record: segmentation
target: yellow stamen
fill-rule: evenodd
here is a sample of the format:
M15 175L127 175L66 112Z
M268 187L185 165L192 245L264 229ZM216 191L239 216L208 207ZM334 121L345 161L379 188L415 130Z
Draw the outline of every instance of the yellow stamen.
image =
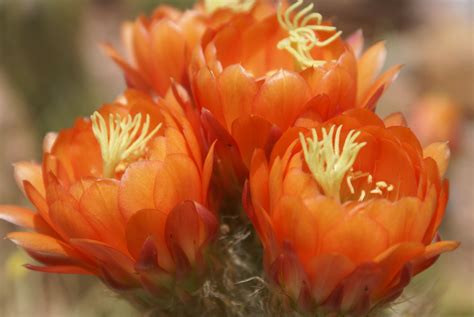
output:
M388 186L386 182L382 181L378 181L377 183L376 181L376 186L382 188L386 188Z
M315 4L310 4L297 12L292 21L291 16L293 12L303 5L303 0L298 0L293 4L284 12L282 2L279 2L277 15L278 21L281 27L288 32L288 37L282 40L277 44L277 48L287 50L296 60L301 68L315 67L323 65L327 61L323 60L315 60L311 54L311 50L315 47L324 47L332 43L341 35L341 31L336 32L334 35L324 41L319 39L316 32L333 32L337 30L336 27L322 25L323 21L322 14L315 12L311 12Z
M245 12L250 10L254 6L255 0L205 0L204 3L205 9L208 14L211 14L220 9L229 9L235 12Z
M354 194L355 192L355 190L352 184L352 178L353 178L352 176L348 176L347 179L347 184L349 188L351 193Z
M323 190L325 195L340 200L340 190L343 179L354 163L360 150L366 145L366 142L360 143L354 142L360 134L360 131L351 130L345 140L342 150L340 148L340 140L342 125L337 128L333 125L328 132L324 127L322 130L322 138L319 140L316 129L312 129L312 138L305 138L300 132L300 140L302 147L305 160L313 176Z
M99 112L95 112L91 117L92 123L92 129L95 136L99 143L103 161L103 176L112 179L120 166L124 166L128 162L138 159L144 154L148 141L158 132L161 127L161 123L156 126L150 133L150 117L147 113L144 124L142 126L142 115L139 113L133 117L129 115L125 118L121 118L119 114L110 114L108 125L105 119Z
M377 194L382 195L383 193L379 187L377 187L369 192L372 194Z

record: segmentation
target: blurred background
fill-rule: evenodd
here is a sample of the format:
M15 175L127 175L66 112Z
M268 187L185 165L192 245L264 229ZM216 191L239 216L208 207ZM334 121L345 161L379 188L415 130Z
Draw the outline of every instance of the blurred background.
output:
M319 0L316 4L319 12L333 19L346 36L361 27L366 37L366 45L385 39L388 49L388 65L399 63L406 64L400 76L379 104L378 113L384 115L401 110L425 145L435 141L449 140L453 153L448 175L451 183L451 198L442 231L444 237L462 242L461 248L448 256L442 257L435 266L415 279L406 294L390 312L390 316L474 316L474 93L474 0ZM75 116L87 116L96 106L113 99L123 90L124 84L120 71L99 51L98 42L109 42L120 48L119 31L123 20L132 19L141 13L148 13L160 3L172 4L181 8L191 7L193 1L123 0L0 0L0 203L15 203L26 204L15 184L12 174L12 163L21 160L40 160L41 139L45 133L70 126ZM0 316L136 316L134 310L94 280L81 277L49 275L26 271L21 265L28 262L28 258L8 241L0 240ZM4 236L14 227L2 222L0 226L0 236Z

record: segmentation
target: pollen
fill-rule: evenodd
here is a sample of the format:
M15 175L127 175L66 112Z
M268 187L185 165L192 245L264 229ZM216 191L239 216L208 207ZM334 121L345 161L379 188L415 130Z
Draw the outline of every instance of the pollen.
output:
M324 60L315 60L311 54L312 49L316 47L324 47L331 44L340 36L342 32L337 30L335 27L322 25L323 21L322 14L315 12L311 12L315 4L310 4L296 13L296 12L303 4L303 0L298 0L284 12L282 2L279 3L277 15L279 24L284 30L288 32L288 36L282 40L277 44L277 48L288 51L294 57L301 69L320 66L327 62ZM321 40L318 36L316 32L337 32L325 40ZM293 19L291 18L294 13Z
M340 145L342 125L336 128L334 124L329 130L323 127L321 139L319 138L316 129L312 129L312 138L305 138L301 132L299 135L305 161L314 178L323 190L325 195L331 197L340 201L340 193L341 185L347 172L350 171L360 151L366 144L366 142L359 143L355 141L360 136L360 131L351 130L348 134L341 149Z
M205 0L204 3L205 9L207 13L211 14L220 9L229 9L235 12L245 12L250 10L254 6L255 0Z
M99 143L103 161L103 176L109 178L113 178L116 173L130 162L138 159L143 156L146 150L146 146L150 139L158 132L161 127L161 123L157 125L154 129L150 131L150 116L146 115L145 121L142 125L142 115L138 114L134 116L129 115L123 119L117 114L110 114L108 119L108 125L105 119L97 110L91 117L92 123L92 128L94 135Z

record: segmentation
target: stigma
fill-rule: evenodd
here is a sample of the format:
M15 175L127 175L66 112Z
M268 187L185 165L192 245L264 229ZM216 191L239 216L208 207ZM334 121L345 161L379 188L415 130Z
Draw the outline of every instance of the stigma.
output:
M316 47L324 47L331 44L340 36L342 32L337 30L335 27L322 25L323 21L322 14L315 12L311 12L315 4L310 4L296 13L299 7L303 6L303 0L298 0L283 12L283 6L281 1L279 2L277 15L278 21L281 27L288 32L288 36L282 40L277 44L277 48L288 51L295 59L301 69L320 66L327 62L324 60L315 60L311 54L311 50ZM329 32L327 33L337 32L326 40L321 40L315 32ZM295 12L293 19L291 17Z
M255 0L204 0L205 11L209 14L211 14L220 9L229 9L235 12L245 12L250 10L254 6Z
M318 136L316 129L312 129L312 138L305 138L301 132L299 136L305 161L312 175L320 186L326 196L333 198L340 202L341 186L345 176L351 169L360 151L366 144L366 142L359 143L355 141L360 135L360 131L351 130L346 137L342 149L340 146L342 125L337 127L334 125L328 130L322 127L322 135Z
M99 144L103 161L103 176L107 178L112 178L129 163L138 159L143 156L146 150L146 145L154 135L155 136L161 127L161 123L157 125L154 129L150 131L150 117L147 113L144 123L142 125L142 114L137 114L134 116L129 115L123 119L119 114L109 114L108 123L100 113L96 111L91 117L93 133Z

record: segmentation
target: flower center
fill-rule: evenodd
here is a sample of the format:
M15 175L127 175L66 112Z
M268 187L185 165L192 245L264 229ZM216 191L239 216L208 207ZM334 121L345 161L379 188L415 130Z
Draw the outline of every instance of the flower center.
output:
M305 138L301 132L299 136L302 146L304 157L308 167L315 179L321 187L325 195L340 201L340 191L342 182L346 174L352 167L360 150L366 145L366 142L358 143L356 141L361 132L359 131L351 130L346 138L341 150L340 143L342 124L337 129L334 124L328 131L323 127L321 140L317 133L316 129L312 129L312 138Z
M342 31L337 32L326 40L321 40L315 32L326 32L330 33L336 31L336 27L322 25L323 21L322 14L315 12L311 12L315 4L310 4L302 9L291 19L291 15L303 4L303 0L298 0L283 12L283 6L281 1L279 2L277 15L280 26L288 32L288 36L277 44L277 49L286 50L295 58L301 69L320 66L327 62L324 60L315 60L311 54L311 50L315 47L323 47L328 45L335 41L340 35Z
M205 0L204 3L205 9L208 14L211 14L220 9L229 9L236 12L244 12L249 11L253 6L256 0Z
M109 178L113 178L116 173L124 169L129 162L136 160L142 156L145 152L147 143L159 130L162 124L158 124L150 133L150 117L147 113L144 123L142 125L142 115L139 113L133 117L129 115L125 118L121 118L119 114L110 114L108 124L102 115L97 111L91 116L92 124L92 129L95 136L99 143L103 161L103 176Z

